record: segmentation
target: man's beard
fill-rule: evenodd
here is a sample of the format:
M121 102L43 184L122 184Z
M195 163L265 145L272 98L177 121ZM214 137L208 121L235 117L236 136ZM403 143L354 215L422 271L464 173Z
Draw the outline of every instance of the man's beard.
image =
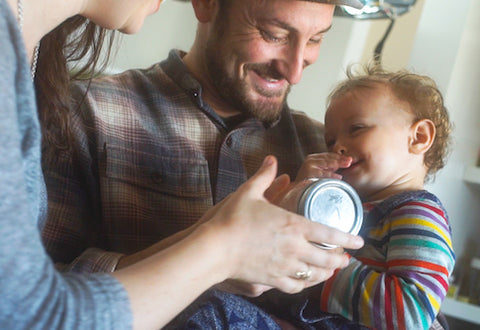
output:
M209 43L206 50L206 55L207 61L206 66L214 87L223 100L242 113L256 118L265 123L270 123L274 122L279 118L287 96L290 90L290 86L284 91L273 91L260 88L260 86L249 86L246 81L236 80L227 73L225 69L226 65L221 65L229 60L222 57L213 45ZM276 77L281 78L274 68L269 67L267 64L252 64L245 66L245 70L250 70L254 69L266 76L274 78ZM252 89L257 93L265 97L265 100L253 100L250 96ZM277 100L283 95L280 101L268 100L269 97Z

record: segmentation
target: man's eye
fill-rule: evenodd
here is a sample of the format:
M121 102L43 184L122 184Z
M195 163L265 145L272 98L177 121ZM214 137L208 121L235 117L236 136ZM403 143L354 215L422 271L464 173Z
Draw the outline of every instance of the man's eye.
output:
M285 38L283 37L276 36L273 34L269 32L262 30L261 29L261 34L264 39L265 40L271 42L281 42L285 40Z
M322 35L322 36L310 39L309 42L311 44L312 44L316 45L321 44L324 39L324 35Z

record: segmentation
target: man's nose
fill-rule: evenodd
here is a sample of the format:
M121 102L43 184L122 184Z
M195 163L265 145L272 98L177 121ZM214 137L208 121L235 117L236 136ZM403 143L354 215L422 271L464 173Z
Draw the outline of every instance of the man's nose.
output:
M295 45L297 46L290 45L284 49L282 58L277 63L277 69L282 76L288 81L291 86L300 82L304 68L309 64L305 58L305 45Z

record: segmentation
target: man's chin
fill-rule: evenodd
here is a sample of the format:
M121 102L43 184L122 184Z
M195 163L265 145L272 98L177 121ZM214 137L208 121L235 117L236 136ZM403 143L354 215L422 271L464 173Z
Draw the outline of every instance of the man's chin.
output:
M279 117L281 113L284 102L280 103L258 103L254 106L249 108L251 115L260 120L264 122L272 122L276 121Z
M243 100L238 101L243 104L243 108L245 109L248 114L264 122L272 122L278 119L285 104L286 97L289 92L276 93L274 94L261 91L251 91L251 93L245 94Z

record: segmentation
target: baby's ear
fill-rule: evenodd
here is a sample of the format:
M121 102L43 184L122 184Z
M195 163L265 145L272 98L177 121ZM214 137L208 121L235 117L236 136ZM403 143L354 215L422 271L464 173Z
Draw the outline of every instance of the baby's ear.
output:
M435 138L436 133L436 129L434 124L431 120L427 119L422 119L412 124L410 129L409 150L411 153L418 154L423 154L427 152L430 148Z

